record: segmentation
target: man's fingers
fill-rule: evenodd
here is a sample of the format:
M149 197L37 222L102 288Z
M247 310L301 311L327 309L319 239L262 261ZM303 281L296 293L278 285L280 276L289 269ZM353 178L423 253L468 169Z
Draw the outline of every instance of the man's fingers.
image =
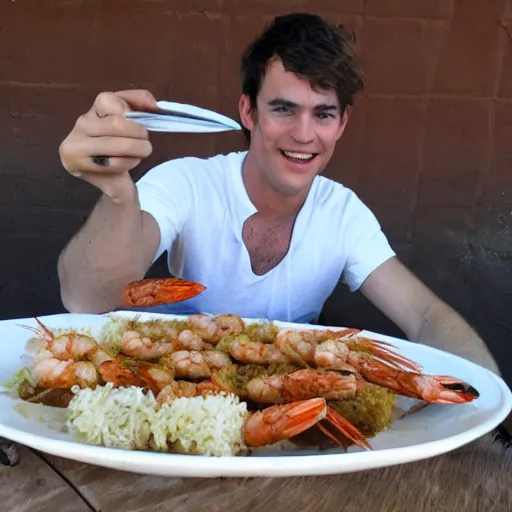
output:
M84 162L84 167L87 166L88 172L101 173L101 172L116 173L125 172L134 168L141 162L141 159L134 158L116 157L91 157L92 162L97 166L97 169L92 169L90 162ZM96 163L94 162L104 160L104 162L100 162Z
M113 137L105 136L93 138L83 142L83 152L91 156L100 155L118 157L138 158L143 159L148 157L152 151L152 146L149 140L136 139L123 137Z
M82 133L89 137L100 137L105 136L120 137L124 137L136 139L149 139L149 134L147 129L142 126L119 115L111 115L101 118L90 114L86 114L78 119L76 123L76 129Z
M125 116L123 115L130 110L129 104L119 96L112 92L102 92L97 96L92 109L97 116L101 118L111 115Z
M131 110L140 110L145 111L150 110L152 111L156 109L156 100L150 92L145 90L128 90L130 91L108 92L99 93L93 106L93 110L99 118L114 114L122 116L127 112Z
M85 155L75 162L71 174L78 177L83 174L92 175L99 175L103 174L106 177L129 171L136 167L141 161L142 159L134 158L99 156L85 156Z
M117 164L112 166L112 158L119 158L134 159L141 160L147 158L152 152L152 144L147 140L127 138L111 137L105 137L87 138L83 140L79 138L66 140L62 145L60 149L61 159L64 166L68 171L77 172L93 172L101 170L106 171L117 171ZM92 157L109 157L109 165L102 165L103 161L93 162Z
M157 101L153 95L147 90L125 90L121 91L117 91L115 94L122 98L129 106L131 110L136 110L153 112L157 110Z
M152 94L145 90L129 90L131 91L105 92L99 94L90 110L78 118L72 131L59 146L59 153L62 164L69 173L85 180L100 188L104 193L116 185L120 180L131 179L128 172L151 154L152 148L147 129L125 118L126 112L133 110L156 111L156 101Z

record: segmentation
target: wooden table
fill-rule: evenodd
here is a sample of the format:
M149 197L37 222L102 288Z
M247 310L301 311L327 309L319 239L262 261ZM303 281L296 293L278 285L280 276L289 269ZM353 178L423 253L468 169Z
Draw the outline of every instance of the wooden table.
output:
M189 479L156 477L112 470L46 455L18 446L19 460L16 465L0 467L0 512L162 512L166 511L181 512L199 511L218 512L290 512L294 509L301 512L335 511L352 512L512 512L512 451L490 434L464 447L441 456L414 463L358 473L334 476L277 479L269 478L234 479Z

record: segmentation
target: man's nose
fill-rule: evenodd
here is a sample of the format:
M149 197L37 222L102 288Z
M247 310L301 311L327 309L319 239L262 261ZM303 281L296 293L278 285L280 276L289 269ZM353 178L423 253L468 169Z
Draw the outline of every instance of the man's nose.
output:
M300 144L306 144L311 143L314 139L314 124L310 117L305 115L301 115L303 116L298 116L293 128L291 135L296 142Z

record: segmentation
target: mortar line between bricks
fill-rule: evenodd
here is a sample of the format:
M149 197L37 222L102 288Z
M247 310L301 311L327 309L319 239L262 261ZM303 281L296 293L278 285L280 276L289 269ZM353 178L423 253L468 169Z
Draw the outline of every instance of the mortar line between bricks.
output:
M417 162L417 166L415 178L415 184L413 197L411 202L410 213L410 220L408 228L408 242L411 248L413 247L416 230L416 217L419 199L419 189L424 161L424 149L426 140L427 128L427 104L422 104L422 122L420 126L420 130L421 132L418 147ZM414 262L412 258L412 249L411 251L411 267L414 266Z
M482 101L492 101L506 103L512 103L512 98L499 97L495 96L467 96L462 94L448 93L421 93L401 94L369 92L367 94L368 98L381 99L398 99L414 101L422 100L426 101L430 100L443 99L459 101L473 101L477 102Z
M494 101L498 103L512 104L512 98L492 96L469 96L461 94L451 93L401 93L403 94L390 93L366 92L365 96L369 99L394 99L414 101L423 100L425 101L439 99L443 99L459 101ZM88 89L105 87L105 83L59 83L37 82L11 81L4 81L0 80L0 87L29 88L66 89ZM156 82L141 82L136 85L139 87L151 87Z
M366 20L372 21L381 20L385 22L391 21L420 22L428 21L433 22L450 22L452 18L453 12L446 16L407 16L367 14L366 0L364 0L361 12L342 12L336 11L334 12L329 9L322 10L322 15L335 15L350 16L356 18L363 18ZM245 10L237 10L236 8L229 13L236 16L247 16L248 12ZM262 17L269 16L273 16L273 11L264 11L255 13ZM224 10L216 9L207 9L208 12L215 14L226 14ZM189 14L189 10L179 9L174 10L178 15ZM194 14L200 13L201 9L193 9Z
M81 89L104 88L106 84L102 83L59 83L37 82L9 81L4 81L0 80L0 87L27 88L63 89ZM139 87L145 87L154 86L156 82L141 82L136 84Z
M489 123L488 127L489 151L486 169L481 177L480 184L476 192L474 213L473 214L473 221L476 222L476 218L478 206L482 204L486 189L486 187L490 182L494 160L496 142L495 137L496 109L496 102L491 102L489 109ZM496 98L498 96L502 80L504 63L505 63L506 46L508 42L506 34L501 34L498 40L497 57L498 63L496 67L496 71L494 80L493 93ZM498 27L501 21L498 21Z
M500 32L500 35L498 39L498 58L497 56L498 63L496 73L493 93L495 97L498 97L503 77L503 70L505 62L506 49L509 42L509 37L511 41L512 39L507 29L506 33ZM504 26L499 20L498 25L500 26Z

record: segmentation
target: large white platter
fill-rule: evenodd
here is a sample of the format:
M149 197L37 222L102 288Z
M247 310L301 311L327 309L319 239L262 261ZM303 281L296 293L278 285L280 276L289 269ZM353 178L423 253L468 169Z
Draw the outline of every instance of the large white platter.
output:
M132 472L180 477L278 477L348 473L415 461L439 455L458 448L488 433L506 418L512 407L512 393L504 381L491 372L463 359L429 347L365 331L365 336L390 342L399 348L402 354L422 364L426 373L451 375L469 382L480 392L480 397L472 403L452 406L432 405L412 415L396 420L390 429L369 440L375 451L367 452L355 447L345 453L336 450L325 452L278 452L258 456L217 458L119 450L87 445L76 441L69 434L53 430L43 423L25 417L13 408L21 402L0 392L0 436L50 454L91 464ZM23 366L20 359L31 333L17 324L36 326L34 319L15 319L0 322L0 338L2 342L2 353L0 359L0 382L4 382ZM93 315L64 314L40 318L49 328L67 328L90 327L94 335L107 320L107 316ZM159 317L171 319L178 316L138 313L141 319ZM285 327L300 328L305 326L282 323ZM119 312L123 317L134 313Z

